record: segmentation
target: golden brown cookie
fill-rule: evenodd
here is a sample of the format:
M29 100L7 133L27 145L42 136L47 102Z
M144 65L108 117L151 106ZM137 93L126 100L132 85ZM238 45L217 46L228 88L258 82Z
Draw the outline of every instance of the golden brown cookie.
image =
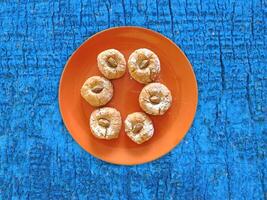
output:
M172 101L172 97L171 93L168 88L164 85L160 83L150 83L143 88L139 96L139 103L141 108L147 113L153 115L162 115L170 108Z
M103 107L92 112L91 116L90 117L90 127L93 135L98 138L103 139L113 139L118 137L121 128L122 122L120 112L113 108L109 107Z
M153 136L154 130L153 124L151 120L145 113L141 112L134 112L136 113L129 114L125 120L125 131L130 139L135 142L135 143L140 144L148 140Z
M108 79L115 79L119 78L123 76L126 70L126 62L124 57L122 53L115 49L109 49L100 53L97 58L98 66L99 69L102 74Z
M148 49L142 48L134 51L130 56L128 60L128 68L131 76L137 81L143 84L146 84L152 82L156 80L160 72L160 62L158 57L155 53Z
M98 106L102 106L108 103L111 99L113 95L113 86L111 82L105 78L103 77L98 76L95 76L88 78L83 85L80 91L81 91L81 96L91 105L96 107Z

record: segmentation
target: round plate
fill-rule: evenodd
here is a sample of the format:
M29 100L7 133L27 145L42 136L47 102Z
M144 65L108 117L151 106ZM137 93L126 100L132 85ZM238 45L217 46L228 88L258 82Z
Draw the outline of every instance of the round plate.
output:
M196 111L198 95L197 90L197 83L191 65L185 55L172 41L160 34L151 30L138 27L119 27L109 29L96 34L83 43L73 54L68 61L62 74L59 87L59 105L63 120L68 130L79 145L92 155L102 160L112 163L129 165L145 163L156 159L167 153L177 145L182 139L190 127ZM114 48L122 52L127 60L129 56L135 49L142 48L148 48L155 52L159 57L161 64L161 71L159 81L167 86L171 91L173 98L173 102L171 108L162 116L151 116L155 129L154 136L148 141L140 145L136 144L129 139L125 133L123 125L118 139L110 140L101 140L96 138L91 134L89 126L89 119L91 112L95 109L87 103L80 95L80 89L87 78L96 75L101 75L97 66L97 55L102 51L110 48ZM131 112L141 111L138 101L139 94L144 85L140 84L131 78L127 70L123 77L112 81L114 88L114 94L113 98L106 106L113 107L120 111L123 121Z

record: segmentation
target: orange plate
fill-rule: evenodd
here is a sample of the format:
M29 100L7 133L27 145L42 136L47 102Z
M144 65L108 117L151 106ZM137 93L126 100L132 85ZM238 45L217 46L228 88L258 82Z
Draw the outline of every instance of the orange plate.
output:
M59 89L59 104L61 113L65 124L74 139L88 152L99 159L112 163L130 165L145 163L156 159L167 153L177 145L182 139L190 127L196 111L198 95L197 90L197 83L190 63L182 51L170 40L158 33L147 29L136 27L120 27L106 30L96 34L83 43L74 53L67 62L61 77ZM80 94L80 89L85 80L89 77L95 75L101 75L97 67L96 57L100 52L110 48L114 48L122 52L127 60L129 56L135 49L142 48L147 48L152 50L158 55L161 63L161 71L159 81L167 86L171 91L173 98L173 102L171 108L162 116L151 116L155 129L154 136L148 141L140 145L134 143L126 136L123 125L118 139L108 141L97 139L91 135L89 124L89 117L94 108L87 103L83 99ZM114 107L120 111L123 121L129 113L141 111L138 102L138 97L141 90L144 86L132 79L128 72L122 78L112 81L114 88L114 94L113 98L106 106Z

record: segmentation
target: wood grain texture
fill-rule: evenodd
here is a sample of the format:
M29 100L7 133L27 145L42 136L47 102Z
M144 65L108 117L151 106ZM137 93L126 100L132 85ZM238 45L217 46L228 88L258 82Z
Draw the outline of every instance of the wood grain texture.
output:
M27 1L11 1L1 0L0 5L0 138L0 199L150 199L263 199L267 199L266 172L267 166L267 65L267 0L241 1L192 1L188 0L150 1L125 0L95 1L72 0L64 1L41 0ZM199 91L199 103L196 117L193 125L183 141L170 153L158 160L147 164L130 167L111 165L94 158L80 148L71 137L64 126L59 111L57 99L58 84L63 67L71 54L82 42L95 33L111 26L135 25L146 27L157 31L172 39L185 52L193 66L198 81Z

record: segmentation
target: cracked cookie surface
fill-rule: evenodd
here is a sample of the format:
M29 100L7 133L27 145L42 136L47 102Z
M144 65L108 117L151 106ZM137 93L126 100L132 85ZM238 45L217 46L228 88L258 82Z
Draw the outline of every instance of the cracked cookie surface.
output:
M100 139L113 139L118 138L122 123L121 116L120 112L114 108L108 107L103 107L92 112L90 118L90 127L92 134L96 137Z
M162 115L170 108L172 101L172 96L170 90L164 85L160 83L150 83L144 87L139 95L139 104L142 109L143 110L147 113L153 115Z
M126 62L124 57L122 53L115 49L109 49L100 53L97 57L97 59L98 67L101 73L108 79L115 79L119 78L123 76L126 70Z
M154 133L154 129L152 121L145 113L141 112L137 112L129 114L125 120L125 131L130 139L135 142L135 143L140 144L148 140L152 137Z
M145 84L152 82L154 82L157 78L160 72L160 62L158 57L155 53L148 49L142 48L134 51L130 56L128 60L128 67L130 75L137 81L140 83Z
M100 76L92 76L85 81L80 91L81 92L81 96L91 105L95 107L102 106L108 103L111 99L113 95L113 86L111 82L105 78Z

